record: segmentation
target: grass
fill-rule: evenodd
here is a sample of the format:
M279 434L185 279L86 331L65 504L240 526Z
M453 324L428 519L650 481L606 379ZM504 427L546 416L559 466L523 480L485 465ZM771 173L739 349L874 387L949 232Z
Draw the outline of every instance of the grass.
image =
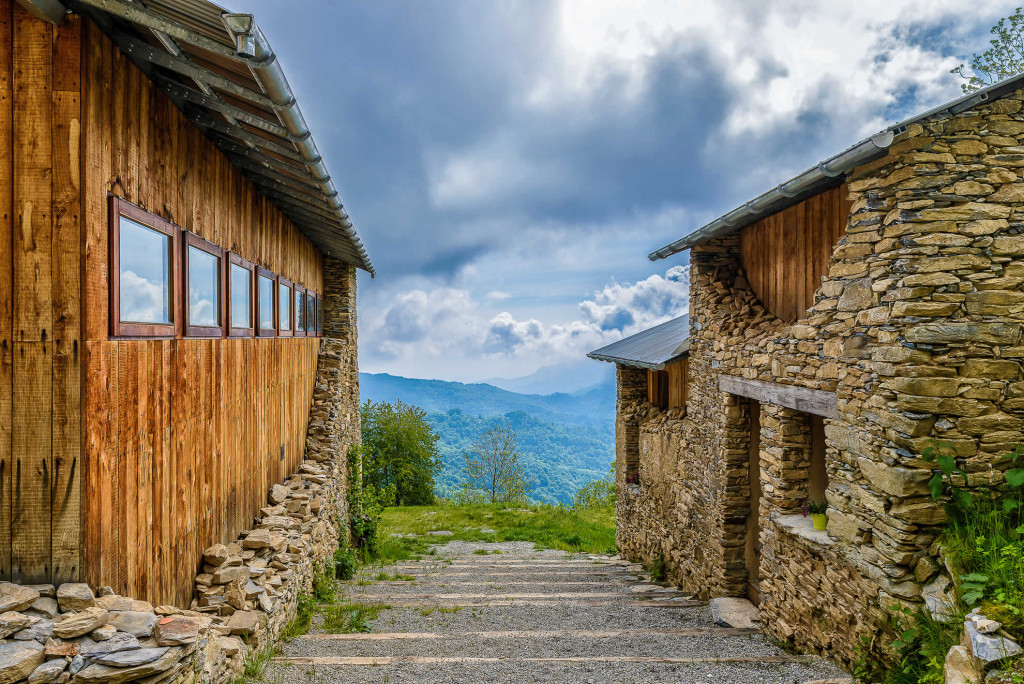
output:
M321 626L325 632L334 634L345 633L367 633L371 631L371 627L367 623L371 620L376 619L381 611L391 607L380 603L354 603L336 604L324 607L321 611L323 618Z
M407 506L384 509L381 524L381 560L404 560L426 553L429 545L453 540L477 542L529 541L541 548L559 549L570 552L615 553L615 515L613 507L575 511L566 507L545 505L509 506L502 504L442 504L431 506ZM450 530L453 536L431 537L428 531ZM483 526L495 530L483 533Z

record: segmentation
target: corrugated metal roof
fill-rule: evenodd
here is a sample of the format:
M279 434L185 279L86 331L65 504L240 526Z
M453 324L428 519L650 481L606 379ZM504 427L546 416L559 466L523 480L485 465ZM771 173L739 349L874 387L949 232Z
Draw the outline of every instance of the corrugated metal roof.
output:
M635 334L591 352L587 356L592 359L657 370L663 369L666 364L686 354L689 348L689 317L685 315Z
M208 0L66 0L70 9L90 17L113 41L237 167L324 253L374 274L373 266L337 194L276 57L250 14L232 14Z
M843 181L845 175L858 166L883 156L896 136L906 131L908 127L933 117L950 115L965 111L983 103L993 101L1024 87L1024 73L1022 73L928 110L888 127L824 161L675 241L650 253L648 257L652 262L686 250L697 244L737 231L763 218L780 211Z

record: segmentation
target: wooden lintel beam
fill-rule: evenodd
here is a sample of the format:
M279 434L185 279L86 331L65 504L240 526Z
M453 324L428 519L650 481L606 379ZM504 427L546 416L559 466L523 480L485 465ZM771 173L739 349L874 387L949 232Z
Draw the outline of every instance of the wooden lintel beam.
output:
M718 386L720 390L736 395L746 397L764 403L773 404L827 418L838 418L838 411L835 393L791 385L742 378L721 373L718 377Z

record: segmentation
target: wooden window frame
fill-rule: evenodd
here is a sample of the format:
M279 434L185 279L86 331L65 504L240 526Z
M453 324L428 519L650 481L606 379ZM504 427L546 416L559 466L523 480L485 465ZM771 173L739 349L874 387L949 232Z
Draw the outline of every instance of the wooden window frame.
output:
M182 243L182 309L184 313L184 323L185 337L192 338L224 338L226 311L225 296L226 290L225 281L226 267L225 250L217 245L193 233L184 230L184 239ZM214 326L190 326L188 306L189 272L189 247L194 247L219 258L219 267L218 280L219 290L217 319L220 325Z
M149 337L173 339L176 335L181 316L180 295L181 288L180 263L179 256L182 230L178 226L135 205L115 195L109 194L109 275L110 279L109 302L110 335L116 338ZM170 310L172 321L168 323L146 323L124 322L120 321L120 220L122 216L171 237L169 278Z
M323 297L318 295L316 299L317 321L317 337L323 337L324 333L323 306Z
M306 291L306 305L305 309L306 319L306 335L312 337L317 337L316 314L316 293L308 289ZM312 326L309 325L312 320Z
M308 336L308 332L306 328L306 323L307 315L305 303L306 288L297 284L293 284L293 302L295 302L293 313L293 332L295 337L304 337ZM303 327L302 331L298 330L297 321L299 313L299 308L297 304L301 296L302 300L302 323Z
M278 275L276 283L277 287L275 294L275 316L277 320L277 336L282 337L294 337L294 284L288 279ZM291 300L288 313L289 323L291 327L287 330L282 329L281 324L282 317L281 313L280 298L281 286L285 286L288 290L289 296Z
M278 301L279 294L278 279L277 275L268 269L257 266L255 267L256 279L255 277L256 286L254 292L254 332L256 337L276 337L278 334L278 323L277 319L279 306ZM271 282L272 286L272 311L271 316L273 325L273 329L268 330L261 328L260 310L259 303L259 281L260 277L268 278Z
M255 289L258 285L256 270L255 264L245 259L233 252L228 251L225 279L225 313L228 338L253 338L256 322L256 296ZM250 272L249 304L250 314L249 319L252 326L247 328L233 326L231 315L232 292L231 287L231 265L238 265Z

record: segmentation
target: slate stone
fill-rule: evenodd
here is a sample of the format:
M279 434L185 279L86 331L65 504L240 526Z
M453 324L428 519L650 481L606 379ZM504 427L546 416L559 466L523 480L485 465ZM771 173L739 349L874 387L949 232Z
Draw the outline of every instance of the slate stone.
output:
M133 603L132 599L114 594L110 594L96 598L96 605L110 611L131 611Z
M153 662L165 655L170 649L166 647L159 647L155 648L143 648L132 650L100 655L94 658L92 662L106 665L110 665L118 667L135 667Z
M197 642L199 631L199 624L195 621L184 618L177 618L165 617L158 621L155 632L155 637L159 645L165 646L191 644Z
M749 600L738 598L718 598L710 600L709 604L714 622L721 626L737 628L748 628L753 627L755 622L759 621L759 611Z
M259 628L261 624L261 614L253 611L236 611L228 620L225 625L229 629L231 634L242 635L247 635L255 633Z
M242 542L243 548L248 549L261 549L270 546L271 542L271 531L264 529L255 529L248 534Z
M95 597L92 591L87 584L81 583L66 583L57 587L56 596L61 611L65 612L70 611L82 611L96 605Z
M28 608L39 598L40 592L32 587L16 585L8 582L0 582L0 613L11 611L20 611Z
M182 655L182 650L178 648L171 648L161 657L151 662L133 667L119 667L94 663L78 672L76 683L109 684L119 684L144 678L159 673L163 673L176 666Z
M226 562L230 554L227 546L223 544L216 544L204 550L203 557L205 562L212 566L219 566Z
M76 641L64 641L60 639L49 638L46 643L44 649L46 656L51 656L72 657L81 653L82 645Z
M54 623L53 632L56 636L63 638L71 638L86 634L106 624L108 619L108 611L97 606L93 606L76 613L67 613L62 621Z
M56 596L56 587L52 584L37 584L35 585L27 585L31 588L39 591L40 595L44 597L48 597L52 598Z
M84 657L80 655L78 655L73 658L68 666L68 670L69 674L73 675L77 673L86 665L86 661Z
M64 659L54 659L40 665L28 676L28 684L49 684L55 681L63 672L66 669L67 663Z
M945 623L950 621L955 615L954 600L949 592L952 583L947 575L941 573L931 582L922 588L922 596L926 609L934 620Z
M40 596L26 611L26 612L50 619L53 619L57 614L59 609L57 600L50 597Z
M13 639L19 641L35 641L42 645L53 634L54 621L46 618L41 618L38 622L14 634Z
M290 491L286 486L276 484L271 487L269 494L268 499L272 505L277 505L282 503L288 499Z
M975 666L974 661L967 649L962 646L957 645L950 648L945 658L944 670L945 684L974 684L980 681L982 674Z
M1020 653L1022 649L1018 644L1011 640L1000 636L980 633L973 621L968 620L964 622L963 644L975 658L986 664L989 664Z
M40 618L26 615L18 612L9 611L0 614L0 639L6 638L14 633L32 625L40 620Z
M0 645L0 684L12 684L26 678L40 665L44 662L45 656L43 646L33 641L25 642L10 642Z
M132 611L112 611L109 616L107 623L115 627L120 631L129 633L142 638L152 636L156 624L157 618L155 614Z
M83 654L90 655L112 653L121 651L137 649L141 647L140 643L135 635L124 632L116 632L113 636L108 639L101 641L92 643L83 648Z
M94 630L91 635L94 640L99 641L107 641L117 633L117 629L113 626L108 624Z
M238 580L247 580L249 577L249 571L247 567L242 565L219 568L212 574L212 582L215 584L226 584Z

